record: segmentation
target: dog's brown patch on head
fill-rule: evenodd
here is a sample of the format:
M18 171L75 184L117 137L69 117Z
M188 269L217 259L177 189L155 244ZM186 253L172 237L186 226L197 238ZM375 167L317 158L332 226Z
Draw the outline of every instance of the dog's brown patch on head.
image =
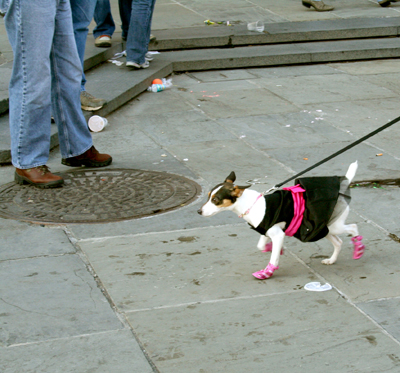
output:
M233 201L228 199L225 199L221 202L223 203L218 206L223 207L228 207L232 205L233 205Z
M244 189L241 189L241 187L236 186L233 188L232 195L233 196L237 198L239 198L243 193Z

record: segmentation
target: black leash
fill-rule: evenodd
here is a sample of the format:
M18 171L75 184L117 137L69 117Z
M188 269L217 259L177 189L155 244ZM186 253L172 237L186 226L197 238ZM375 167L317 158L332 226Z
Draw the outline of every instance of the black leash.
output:
M273 190L278 188L290 181L293 180L307 172L315 168L337 156L362 142L389 127L399 121L400 121L400 116L393 120L374 131L370 133L349 145L340 150L310 167L301 172L278 184L277 184L272 188L269 190Z

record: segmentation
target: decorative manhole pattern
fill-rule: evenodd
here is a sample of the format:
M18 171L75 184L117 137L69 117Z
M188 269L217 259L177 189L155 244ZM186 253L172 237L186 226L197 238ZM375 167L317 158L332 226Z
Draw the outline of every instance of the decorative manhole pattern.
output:
M84 169L59 174L64 178L65 184L62 188L41 189L27 185L22 186L14 183L7 184L0 188L0 217L34 222L57 223L93 223L117 221L145 217L172 210L188 204L198 197L202 188L195 182L184 177L167 173L130 169L122 169L92 170Z

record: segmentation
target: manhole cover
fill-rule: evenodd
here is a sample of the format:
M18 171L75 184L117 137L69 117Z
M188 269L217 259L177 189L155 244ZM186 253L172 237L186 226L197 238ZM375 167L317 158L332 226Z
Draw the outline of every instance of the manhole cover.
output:
M0 187L0 216L18 220L52 223L92 223L107 222L131 219L154 215L181 207L191 202L200 194L201 188L197 183L180 176L167 173L128 169L89 170L85 169L68 172L61 174L66 182L62 188L40 189L30 186L23 186L12 183Z

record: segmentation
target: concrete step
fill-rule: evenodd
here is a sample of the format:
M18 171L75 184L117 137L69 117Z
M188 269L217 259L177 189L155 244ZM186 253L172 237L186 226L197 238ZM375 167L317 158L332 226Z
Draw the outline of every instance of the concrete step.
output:
M398 37L400 32L400 26L398 16L389 18L347 19L295 22L273 23L265 24L265 28L263 33L248 31L246 25L236 25L232 26L218 25L180 29L158 30L153 32L157 39L149 45L149 50L176 50L221 47L231 47L266 44L289 43L335 40L387 37Z
M157 42L152 44L150 49L164 50L161 54L156 56L148 69L133 71L124 65L119 66L105 61L124 49L124 44L118 35L114 36L112 48L104 49L95 48L91 40L86 46L85 69L88 80L87 90L97 96L107 99L107 104L95 114L106 116L146 90L154 78L163 78L174 72L202 70L243 68L315 63L392 58L400 57L398 19L391 18L381 19L365 19L329 21L301 22L279 24L268 24L263 34L249 32L242 26L207 27L186 29L186 35L182 30L169 30L154 32L157 38ZM3 114L0 118L0 164L8 164L10 160L10 138L8 124L8 114L4 113L8 107L7 97L2 100ZM56 126L52 126L52 143L55 147L58 143ZM93 112L84 112L85 118L89 119ZM125 57L120 60L125 63Z

